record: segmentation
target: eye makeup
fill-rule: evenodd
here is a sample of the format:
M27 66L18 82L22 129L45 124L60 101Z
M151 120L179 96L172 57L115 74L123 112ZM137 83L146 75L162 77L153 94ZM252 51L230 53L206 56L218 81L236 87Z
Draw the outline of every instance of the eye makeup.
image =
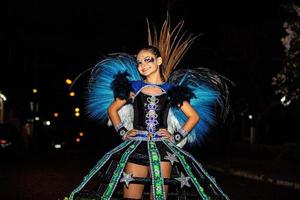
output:
M150 57L148 56L144 58L144 62L146 63L150 63L154 62L154 58L152 57Z
M143 62L148 64L149 63L153 63L155 59L154 57L146 56L143 60ZM142 61L137 61L138 64L142 64Z

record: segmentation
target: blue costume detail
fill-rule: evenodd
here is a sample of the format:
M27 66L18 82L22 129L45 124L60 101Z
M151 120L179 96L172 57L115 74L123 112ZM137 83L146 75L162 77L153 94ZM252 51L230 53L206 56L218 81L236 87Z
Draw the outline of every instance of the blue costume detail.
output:
M226 78L211 70L204 68L197 68L195 69L189 69L177 70L172 73L167 82L157 85L159 87L167 92L170 90L183 87L189 90L193 93L185 99L184 98L186 92L177 94L177 96L182 96L183 100L189 101L191 105L198 113L201 119L199 122L189 134L187 138L189 144L198 144L204 141L204 137L209 133L210 129L218 119L225 119L227 115L229 107L228 100L228 94L226 82L228 81ZM120 53L122 54L113 54L97 64L92 70L88 90L86 97L86 110L90 118L98 121L101 123L108 121L107 108L113 101L116 96L115 92L112 88L112 83L119 78L121 74L128 79L131 85L132 92L137 93L144 87L152 83L145 83L140 76L136 66L136 61L134 57L127 54ZM186 117L179 107L173 106L172 110L175 116L182 126L186 119ZM216 109L219 110L220 116L216 116ZM122 89L128 91L128 87ZM118 96L124 99L124 94L122 96Z
M162 84L153 84L144 82L137 71L135 58L126 54L113 54L100 62L92 69L86 97L86 110L90 118L101 123L108 121L107 109L116 98L125 99L132 99L118 111L123 123L128 123L137 130L137 135L129 138L104 156L83 180L81 184L71 193L69 199L121 199L123 185L129 182L124 183L123 179L137 183L152 185L152 192L154 200L165 200L166 196L163 185L168 183L169 187L168 199L174 193L176 198L213 200L230 200L217 185L214 178L209 175L197 160L171 141L161 136L160 128L167 128L170 133L180 129L187 118L179 107L185 101L189 101L192 107L199 113L200 121L189 134L187 138L189 143L194 144L202 142L205 135L209 133L209 128L219 119L225 119L229 108L227 86L223 77L211 70L201 68L186 70L177 70L169 77L168 81ZM150 167L151 177L133 177L129 180L124 171L127 161L141 165L146 165ZM162 178L160 165L160 161L172 163L171 178ZM162 93L158 95L144 94L141 89L148 86L155 86L161 88ZM133 97L129 96L132 91ZM219 114L215 114L217 109ZM149 199L149 195L144 197ZM122 173L124 177L121 179Z
M225 120L229 108L228 99L228 94L226 82L225 78L215 72L214 71L202 68L197 68L193 69L185 69L174 71L169 78L169 82L173 83L175 85L188 87L193 93L193 97L189 100L192 107L196 110L200 117L200 120L191 132L189 133L187 142L190 144L198 144L204 141L204 137L209 133L211 127L215 125L216 120L218 120L218 117ZM174 114L182 125L187 119L183 112L178 108L172 107ZM220 116L217 116L216 111L217 109L221 110L220 112Z
M161 84L155 84L147 83L141 80L137 81L131 81L131 85L133 89L134 93L136 93L140 91L141 89L142 88L146 86L153 85L157 86L161 88L166 92L167 92L173 87L175 86L170 83L166 82Z
M108 57L100 62L94 67L91 69L90 76L90 80L88 84L88 88L86 96L86 110L89 117L94 120L98 120L102 123L108 120L107 109L114 100L114 92L112 89L112 83L117 75L120 73L128 72L128 80L142 80L138 71L136 67L136 63L135 58L127 54L120 53L122 54L113 54Z

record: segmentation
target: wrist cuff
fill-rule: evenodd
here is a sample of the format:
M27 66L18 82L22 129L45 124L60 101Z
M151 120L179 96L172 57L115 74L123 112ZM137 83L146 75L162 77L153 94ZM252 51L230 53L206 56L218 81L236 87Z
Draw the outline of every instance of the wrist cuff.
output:
M127 134L128 130L123 126L122 127L118 129L117 133L122 137Z
M178 132L175 132L173 136L174 138L175 143L178 143L182 140L187 136L188 132L187 133L184 129L180 128L182 129L178 130Z
M117 132L118 132L120 128L124 127L123 123L121 122L117 124L114 126L114 127Z

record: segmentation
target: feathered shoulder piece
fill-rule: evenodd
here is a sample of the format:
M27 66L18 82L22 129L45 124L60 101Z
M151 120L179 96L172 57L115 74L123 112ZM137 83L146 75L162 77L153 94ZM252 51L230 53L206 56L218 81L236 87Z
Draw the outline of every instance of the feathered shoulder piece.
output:
M187 99L200 116L200 120L188 136L187 141L189 144L193 144L202 143L205 137L209 132L211 127L213 127L218 120L220 122L225 120L230 109L229 98L228 83L233 84L230 80L214 71L206 68L197 68L193 69L182 69L174 71L169 78L168 81L176 86L173 91L169 91L169 92L176 103L180 103L183 99ZM187 119L186 117L179 107L172 107L172 111L174 115L177 119L182 126Z
M182 85L174 85L174 86L170 88L167 92L168 97L171 103L171 106L182 106L184 100L190 102L191 98L195 97L194 93L192 91L189 87Z
M130 75L126 72L120 73L122 72L120 72L115 76L113 81L112 82L112 89L114 93L114 98L118 98L123 100L127 100L129 98L131 90L132 92L133 90L133 89L130 82L128 78L126 78Z
M109 106L114 100L117 97L121 99L127 99L131 90L130 81L142 80L136 67L136 60L133 56L123 53L116 53L109 55L94 66L93 68L89 69L89 79L88 84L87 91L85 95L85 109L89 117L94 120L102 122L106 122L108 118L107 110Z

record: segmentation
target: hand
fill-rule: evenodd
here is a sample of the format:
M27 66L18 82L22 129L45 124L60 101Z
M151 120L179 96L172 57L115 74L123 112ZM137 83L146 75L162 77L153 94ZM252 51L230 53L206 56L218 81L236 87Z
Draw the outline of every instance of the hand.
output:
M123 136L123 140L125 140L129 138L129 137L133 137L137 134L137 130L135 129L131 129L131 130L127 132L128 133Z
M167 129L159 129L159 131L162 137L166 139L170 139L172 135L171 134Z

